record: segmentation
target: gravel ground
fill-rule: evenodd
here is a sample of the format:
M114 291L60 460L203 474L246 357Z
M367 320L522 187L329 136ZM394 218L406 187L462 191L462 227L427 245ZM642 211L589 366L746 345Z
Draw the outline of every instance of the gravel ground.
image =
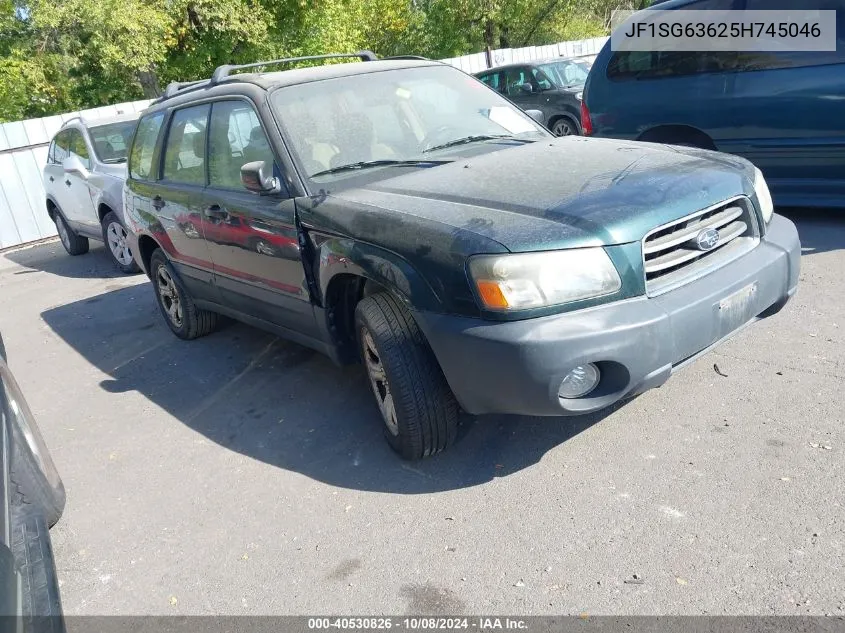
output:
M147 278L119 276L100 246L84 257L70 258L56 242L0 255L0 323L12 367L38 419L65 482L68 498L65 515L52 533L66 614L401 614L405 613L564 614L845 614L845 473L842 393L845 367L845 217L840 212L791 211L805 245L799 294L781 313L752 327L674 377L669 383L613 411L581 419L483 418L464 426L460 442L443 456L412 465L398 460L382 439L377 411L360 368L339 369L315 353L237 323L199 341L181 342L171 335L158 314Z

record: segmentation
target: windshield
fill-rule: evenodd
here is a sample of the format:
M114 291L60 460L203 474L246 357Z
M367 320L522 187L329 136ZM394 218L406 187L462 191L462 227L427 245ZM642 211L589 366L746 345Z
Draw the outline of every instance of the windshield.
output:
M428 66L362 74L280 88L270 97L274 112L284 128L302 167L309 178L321 183L349 177L354 171L342 167L355 166L375 170L430 167L444 160L449 152L460 151L462 147L489 145L491 150L501 148L501 143L530 141L545 138L548 134L529 117L478 81L449 66Z
M558 61L541 65L540 67L549 78L559 87L568 87L585 84L589 71L589 65L582 63L571 61Z
M109 124L93 127L89 127L88 132L91 139L98 159L105 163L114 163L125 162L127 157L127 148L135 128L137 120Z

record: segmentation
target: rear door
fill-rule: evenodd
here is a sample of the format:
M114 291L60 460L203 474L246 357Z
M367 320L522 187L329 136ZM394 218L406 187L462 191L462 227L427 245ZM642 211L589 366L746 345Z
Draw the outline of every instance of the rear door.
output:
M790 204L789 195L797 195L801 200L816 199L821 203L825 197L841 197L845 192L845 38L845 8L840 0L805 0L800 8L807 10L837 9L837 52L762 52L741 54L742 70L736 77L733 106L733 119L737 133L722 149L746 157L762 169L780 204ZM746 8L750 10L783 10L796 8L793 0L746 0Z
M501 94L505 94L503 75L502 71L491 71L478 76L481 81Z
M246 162L263 161L274 165L274 172L279 176L279 167L261 123L251 103L246 100L235 99L213 102L209 132L209 183L201 216L201 224L213 265L217 284L224 304L244 313L305 334L313 334L315 323L297 238L294 201L287 193L263 195L248 191L241 183L240 169Z
M146 189L152 214L156 219L159 226L159 242L191 292L197 298L217 301L219 296L213 285L213 270L210 256L202 231L205 189L207 180L207 169L205 149L210 108L209 103L175 110L170 117L165 134L161 162L161 177Z

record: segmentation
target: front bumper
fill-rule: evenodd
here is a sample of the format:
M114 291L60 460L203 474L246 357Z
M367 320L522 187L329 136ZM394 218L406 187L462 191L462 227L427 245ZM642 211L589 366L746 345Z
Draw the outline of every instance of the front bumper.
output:
M748 324L783 307L796 290L800 266L800 243L794 223L776 214L758 247L722 268L677 289L654 298L641 297L569 313L515 322L497 322L417 311L413 314L424 332L460 405L471 414L499 413L542 416L573 415L597 411L623 399L664 384L675 370L722 342ZM596 362L603 374L598 387L584 398L567 400L558 398L558 389L565 375L575 366ZM729 297L742 297L738 310L720 304Z

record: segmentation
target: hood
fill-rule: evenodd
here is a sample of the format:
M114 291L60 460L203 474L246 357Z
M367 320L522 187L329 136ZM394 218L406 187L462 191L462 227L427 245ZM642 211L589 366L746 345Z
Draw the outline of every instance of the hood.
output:
M570 136L542 141L462 159L446 165L419 170L359 187L333 192L334 197L388 209L467 230L496 241L514 252L628 243L640 240L653 228L740 194L750 195L753 190L753 167L745 160L715 152L654 144Z

